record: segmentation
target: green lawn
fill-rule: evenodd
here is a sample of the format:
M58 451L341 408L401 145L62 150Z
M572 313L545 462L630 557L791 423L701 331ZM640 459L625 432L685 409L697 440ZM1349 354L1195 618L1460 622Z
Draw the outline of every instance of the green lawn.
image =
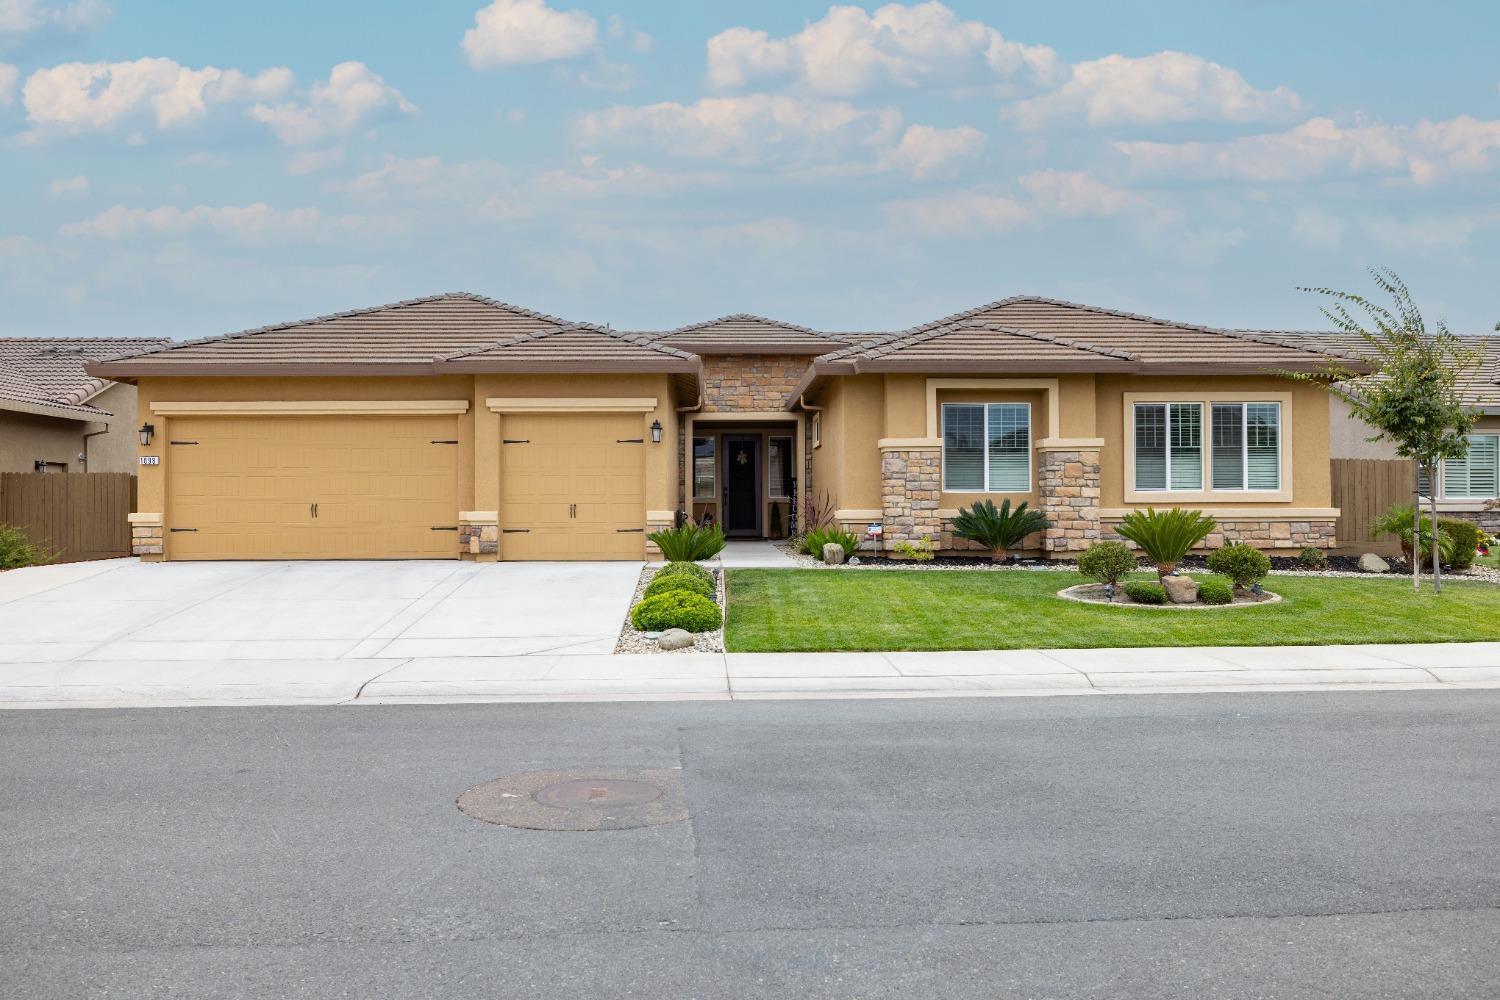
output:
M1405 579L1272 577L1267 585L1285 598L1281 604L1194 611L1113 608L1062 601L1055 591L1085 581L1078 574L1061 572L728 570L726 648L738 652L1046 648L1136 646L1260 645L1500 640L1500 586L1474 582L1447 582L1440 597L1425 589L1416 597Z
M1476 565L1480 565L1500 569L1500 551L1488 556L1481 556L1476 558Z

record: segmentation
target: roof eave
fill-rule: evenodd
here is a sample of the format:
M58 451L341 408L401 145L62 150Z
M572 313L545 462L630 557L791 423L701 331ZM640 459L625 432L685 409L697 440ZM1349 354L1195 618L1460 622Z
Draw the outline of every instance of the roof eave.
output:
M54 418L84 423L108 423L114 418L114 414L103 410L83 411L70 407L28 401L0 398L0 410Z

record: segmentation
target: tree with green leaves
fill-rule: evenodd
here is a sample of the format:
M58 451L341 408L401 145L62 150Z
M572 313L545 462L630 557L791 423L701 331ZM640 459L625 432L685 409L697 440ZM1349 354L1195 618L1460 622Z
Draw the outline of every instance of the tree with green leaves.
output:
M1436 498L1437 469L1442 460L1464 457L1477 413L1465 405L1458 388L1461 373L1482 363L1482 356L1451 333L1440 319L1430 331L1406 284L1392 270L1371 268L1370 273L1377 287L1392 300L1389 308L1360 295L1327 288L1301 288L1332 300L1320 310L1340 332L1359 336L1366 345L1360 352L1375 370L1375 375L1361 373L1335 360L1323 374L1287 373L1293 379L1318 382L1347 404L1353 414L1377 432L1367 440L1390 442L1399 456L1415 462L1413 518L1413 536L1421 537L1421 483L1424 472L1429 485L1433 537L1438 537ZM1440 546L1432 546L1434 591L1441 590ZM1420 587L1419 558L1412 556L1414 590Z

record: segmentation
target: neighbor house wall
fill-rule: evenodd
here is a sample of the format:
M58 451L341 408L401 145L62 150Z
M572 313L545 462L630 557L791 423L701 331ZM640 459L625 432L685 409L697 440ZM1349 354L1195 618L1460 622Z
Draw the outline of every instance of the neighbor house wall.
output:
M46 416L5 410L0 412L0 472L34 472L36 460L65 464L67 472L85 471L78 459L83 447L83 434L88 431L102 429L104 424L62 419Z
M90 400L88 404L112 413L113 418L109 423L107 432L88 439L86 450L88 458L86 471L133 473L137 472L138 429L141 423L137 419L137 390L135 386L116 382ZM97 429L99 425L95 424L91 429Z

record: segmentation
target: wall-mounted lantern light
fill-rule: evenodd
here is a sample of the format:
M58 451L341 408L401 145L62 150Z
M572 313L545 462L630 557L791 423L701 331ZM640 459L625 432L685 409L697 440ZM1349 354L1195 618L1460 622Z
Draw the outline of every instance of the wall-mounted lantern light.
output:
M148 422L143 424L139 429L139 438L142 445L147 447L151 444L155 430L154 425Z
M655 420L650 428L651 437L652 443L660 443L662 439L663 426L659 420Z

